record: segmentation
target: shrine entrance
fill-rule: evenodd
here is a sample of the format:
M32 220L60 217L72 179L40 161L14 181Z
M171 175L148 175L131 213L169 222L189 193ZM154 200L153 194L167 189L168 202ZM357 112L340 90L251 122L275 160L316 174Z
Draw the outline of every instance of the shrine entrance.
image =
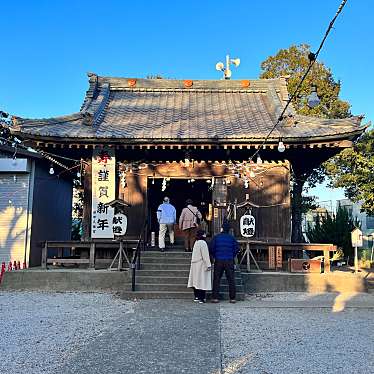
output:
M164 197L166 196L170 198L170 203L176 208L177 214L177 224L183 208L187 199L192 199L193 203L199 210L202 214L203 218L203 225L207 225L204 229L209 233L211 232L212 212L212 201L211 178L164 178L148 178L147 202L148 210L149 231L152 232L158 233L158 224L156 214L157 208L162 202ZM183 236L183 233L176 229L175 233L177 238Z

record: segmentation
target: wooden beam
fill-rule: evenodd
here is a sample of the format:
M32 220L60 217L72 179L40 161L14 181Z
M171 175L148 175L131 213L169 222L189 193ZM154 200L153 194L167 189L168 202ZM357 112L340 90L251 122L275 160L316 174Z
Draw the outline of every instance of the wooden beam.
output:
M91 269L95 269L95 256L96 258L95 249L95 244L93 241L90 246L89 263L89 268Z
M42 250L41 265L42 269L46 269L47 265L47 260L48 248L48 244L47 240L42 248Z

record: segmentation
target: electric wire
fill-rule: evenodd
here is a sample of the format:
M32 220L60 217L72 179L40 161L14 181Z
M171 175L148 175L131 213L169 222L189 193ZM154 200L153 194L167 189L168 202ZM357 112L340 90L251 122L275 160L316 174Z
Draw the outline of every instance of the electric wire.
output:
M291 96L290 96L276 122L267 135L261 144L255 152L249 159L251 162L255 157L261 151L271 135L279 124L284 118L284 116L289 106L294 99L297 95L302 84L306 78L313 66L334 24L337 18L343 9L346 4L347 0L343 0L339 6L337 11L335 15L332 20L331 20L317 51L308 55L309 61L308 67ZM43 150L37 149L32 148L32 150L38 153L43 157L61 167L66 170L70 170L69 167L54 159L54 158L58 158L79 163L87 163L81 159L79 160L47 152ZM0 137L0 139L9 143L15 148L15 155L17 152L17 146L14 142L6 138ZM30 149L21 143L17 145L19 146L26 150Z
M251 162L257 154L258 154L281 121L282 121L287 109L298 93L302 84L306 78L313 66L327 38L338 16L341 12L346 4L347 0L343 0L340 5L335 15L332 20L331 20L322 40L316 53L309 53L308 57L309 59L309 63L308 67L291 96L289 98L286 104L276 122L267 135L259 147L255 152L249 159Z

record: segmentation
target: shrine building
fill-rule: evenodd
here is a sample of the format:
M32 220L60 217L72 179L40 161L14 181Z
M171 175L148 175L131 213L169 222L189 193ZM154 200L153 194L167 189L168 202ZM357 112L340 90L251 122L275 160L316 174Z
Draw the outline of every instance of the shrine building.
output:
M41 119L14 118L12 132L27 145L49 155L56 176L63 172L79 180L83 190L83 240L111 239L123 229L114 222L114 207L105 205L115 200L123 203L127 222L126 237L138 237L145 226L149 245L153 232L158 233L156 209L166 195L176 208L178 217L187 199L191 199L202 213L205 227L210 235L219 232L223 218L230 219L235 237L240 237L239 224L240 216L245 213L241 205L246 201L257 223L251 239L266 242L291 242L291 228L290 180L293 175L295 180L347 147L364 131L361 115L342 119L327 119L298 115L291 104L278 125L274 128L289 98L286 78L243 80L184 80L123 78L103 77L90 73L88 91L79 112L60 117ZM63 203L71 206L71 200L67 199ZM68 173L61 164L71 168ZM31 251L41 251L35 247Z

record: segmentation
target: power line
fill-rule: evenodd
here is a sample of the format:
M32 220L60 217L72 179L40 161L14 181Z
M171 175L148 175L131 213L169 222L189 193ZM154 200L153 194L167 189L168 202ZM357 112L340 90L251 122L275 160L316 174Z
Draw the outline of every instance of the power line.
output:
M297 95L300 88L313 66L334 24L337 18L343 9L346 4L347 0L343 0L339 6L337 11L334 17L330 22L328 27L316 53L310 52L308 56L309 62L308 68L299 82L293 93L289 98L286 104L273 127L271 129L259 147L255 152L250 158L249 161L252 161L255 157L260 151L268 140L270 136L279 124L282 121L287 110L292 101ZM38 153L43 157L52 162L67 170L70 168L65 165L54 159L55 158L60 158L65 160L72 161L77 163L79 162L81 163L85 161L81 160L78 160L50 153L43 150L37 149L31 149ZM8 142L17 150L16 146L14 146L14 142L6 138L0 137L0 139ZM1 117L7 118L8 114L0 110ZM30 149L20 143L16 145L25 149L26 150Z
M285 114L288 107L292 101L296 97L301 86L314 64L326 40L338 16L341 12L346 4L347 0L343 0L339 6L338 10L333 18L330 22L328 27L316 53L311 52L308 54L309 64L307 69L294 91L292 95L289 98L286 104L276 122L265 138L264 140L256 151L249 159L251 162L254 158L260 151L263 147L273 132L279 124L283 119L284 114Z

